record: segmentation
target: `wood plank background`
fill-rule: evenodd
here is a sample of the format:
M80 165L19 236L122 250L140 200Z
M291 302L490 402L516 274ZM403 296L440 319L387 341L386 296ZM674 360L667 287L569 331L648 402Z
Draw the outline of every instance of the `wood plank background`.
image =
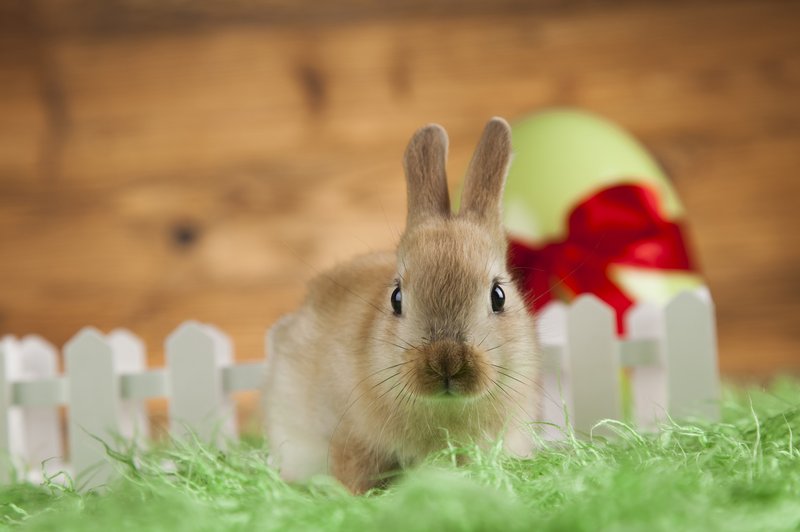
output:
M513 1L266 1L17 0L0 3L0 333L39 333L60 345L87 323L105 330L124 325L146 339L153 363L161 364L164 337L187 317L212 322L231 334L242 360L261 353L266 326L297 305L310 275L354 253L393 245L404 222L405 194L399 156L415 127L434 120L447 126L452 139L451 174L457 181L485 120L494 114L512 118L551 105L579 105L615 120L641 138L671 174L686 205L700 257L718 305L722 370L734 378L759 378L800 369L800 4L776 1L661 2Z

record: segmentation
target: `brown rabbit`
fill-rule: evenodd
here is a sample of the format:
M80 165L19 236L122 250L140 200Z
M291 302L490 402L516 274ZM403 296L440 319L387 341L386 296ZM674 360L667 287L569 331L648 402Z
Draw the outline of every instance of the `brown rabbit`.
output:
M396 251L360 256L313 279L303 306L274 325L269 334L269 358L265 395L266 427L274 463L285 479L298 482L318 473L330 473L355 493L374 487L390 470L415 464L431 452L445 447L447 442L488 444L503 436L506 449L519 456L531 452L532 439L527 425L537 407L535 339L533 322L522 297L512 283L506 267L507 244L501 220L501 199L511 154L510 128L504 120L496 117L487 124L467 172L459 214L451 213L446 178L447 133L438 125L428 125L415 132L404 154L408 193L407 226Z

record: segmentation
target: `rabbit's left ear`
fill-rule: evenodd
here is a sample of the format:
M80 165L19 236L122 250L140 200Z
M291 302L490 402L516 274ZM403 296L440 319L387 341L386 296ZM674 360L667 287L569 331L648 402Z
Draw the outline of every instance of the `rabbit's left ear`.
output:
M436 124L430 124L417 130L409 142L404 155L404 167L407 181L408 205L407 227L411 227L429 218L447 218L450 214L450 207L446 171L446 163L448 143L448 138L444 129Z
M511 157L511 128L503 118L495 117L487 123L467 170L459 215L466 216L477 220L486 225L500 227L502 223L501 202Z

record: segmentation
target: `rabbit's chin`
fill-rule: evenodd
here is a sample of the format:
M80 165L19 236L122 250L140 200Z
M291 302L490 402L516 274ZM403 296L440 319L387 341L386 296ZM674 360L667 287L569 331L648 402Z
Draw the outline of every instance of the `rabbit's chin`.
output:
M460 408L466 405L476 404L488 398L487 393L478 393L466 395L443 392L439 394L429 395L422 396L423 404L430 408L440 408L445 409Z
M418 386L415 395L427 401L441 401L445 402L474 401L486 396L488 392L483 385L477 386L471 386L466 389L456 384L446 388L437 382L435 385Z
M490 390L487 388L472 391L466 393L451 389L447 390L441 389L430 392L422 393L417 394L418 399L417 403L421 405L425 408L440 408L444 409L459 408L465 405L478 403L485 400L489 400L491 396Z

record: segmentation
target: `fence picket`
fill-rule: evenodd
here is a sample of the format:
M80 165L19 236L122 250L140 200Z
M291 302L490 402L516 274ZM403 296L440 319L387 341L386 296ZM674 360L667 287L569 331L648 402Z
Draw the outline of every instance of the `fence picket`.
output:
M21 340L8 335L0 343L2 354L2 405L0 409L3 422L1 432L3 436L2 448L6 453L0 473L8 480L9 465L13 464L16 470L34 479L41 478L41 469L56 470L62 465L59 460L63 455L61 432L57 408L54 404L22 405L18 403L19 389L27 384L47 383L56 378L57 369L56 350L53 346L38 336L28 336Z
M146 350L143 342L131 332L125 329L115 329L106 337L112 348L115 361L117 375L135 375L144 372L146 368ZM120 401L120 415L119 424L120 434L130 439L134 439L141 444L149 435L149 421L145 401L138 399L125 399Z
M569 393L565 393L569 388L568 376L564 370L563 360L567 334L567 308L565 304L559 301L548 304L537 316L538 339L542 358L542 372L540 378L542 393L540 408L541 420L553 425L545 425L542 429L542 435L545 439L553 440L563 437L563 429L567 426L566 412L572 411L571 397Z
M620 368L620 360L615 329L614 311L593 295L581 295L570 307L567 317L567 334L568 344L567 353L569 381L574 412L570 412L575 430L580 433L589 433L597 422L604 419L621 419ZM599 428L600 433L606 432L603 428Z
M720 387L717 365L717 352L713 303L702 291L681 293L665 307L665 343L667 366L669 404L668 409L671 416L678 417L697 415L716 420L719 416L718 396Z
M663 340L664 334L664 316L663 307L652 303L640 303L629 311L626 317L626 329L630 340L648 339L656 342L657 350L656 359L652 365L633 367L630 373L633 399L633 407L634 419L639 427L646 428L653 428L666 417L668 400L667 379L667 373Z
M119 381L112 347L100 332L92 328L84 328L65 345L64 350L68 387L69 425L69 446L71 463L79 484L87 488L96 487L107 483L113 473L113 468L106 458L104 443L112 446L119 433Z
M61 466L61 460L64 455L58 409L55 405L33 405L20 408L23 419L24 431L24 451L27 464L34 478L40 477L42 467L53 473ZM40 337L32 335L21 339L20 348L19 374L12 376L19 382L29 382L46 381L56 378L58 373L57 362L57 350L54 346Z
M169 370L170 396L169 410L171 431L174 437L184 438L189 430L202 440L216 443L220 445L224 443L222 436L235 436L235 419L230 399L224 391L221 366L230 362L231 356L230 343L218 330L196 322L186 322L169 336L166 343L166 357Z
M5 336L0 341L0 450L3 454L0 457L0 481L4 484L10 482L13 470L13 452L11 442L14 434L14 429L11 425L11 411L13 403L12 398L12 379L9 378L7 366L8 351L11 349L10 345L13 340L12 336Z
M4 340L4 364L5 378L8 383L9 395L9 405L6 413L7 431L9 436L6 449L13 464L18 469L27 465L27 450L25 444L26 440L25 436L27 431L25 424L24 410L19 406L15 404L15 385L23 374L22 365L24 357L22 342L13 336L6 336Z

